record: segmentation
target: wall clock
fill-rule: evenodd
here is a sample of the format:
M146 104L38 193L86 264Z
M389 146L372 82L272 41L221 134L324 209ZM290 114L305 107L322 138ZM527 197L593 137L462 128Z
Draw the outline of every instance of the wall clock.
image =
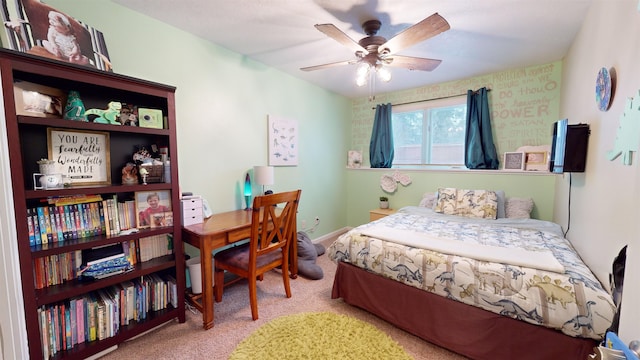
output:
M597 105L600 111L607 111L610 105L611 100L612 86L612 80L608 70L603 67L598 73L597 77L595 90L596 100Z

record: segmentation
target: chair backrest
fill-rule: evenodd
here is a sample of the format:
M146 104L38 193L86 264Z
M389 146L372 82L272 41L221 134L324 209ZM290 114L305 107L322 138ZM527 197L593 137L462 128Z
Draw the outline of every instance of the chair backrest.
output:
M288 256L289 244L296 236L297 209L301 193L301 189L295 191L285 192L259 196L254 197L253 207L250 246L251 247L250 256L254 259L261 255L280 249L282 249L284 256ZM255 260L250 262L255 264Z

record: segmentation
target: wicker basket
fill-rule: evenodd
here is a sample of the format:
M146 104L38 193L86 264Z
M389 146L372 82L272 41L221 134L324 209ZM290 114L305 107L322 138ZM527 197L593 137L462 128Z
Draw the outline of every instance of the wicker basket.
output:
M140 165L138 171L140 174L140 169L145 168L148 172L147 178L146 181L148 183L158 183L163 182L163 165L159 164L161 165Z

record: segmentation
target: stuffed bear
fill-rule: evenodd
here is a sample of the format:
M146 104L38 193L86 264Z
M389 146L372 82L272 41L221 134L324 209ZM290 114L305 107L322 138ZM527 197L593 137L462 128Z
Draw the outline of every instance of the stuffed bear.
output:
M316 264L317 257L324 254L325 250L324 246L320 244L313 244L308 235L302 231L297 232L298 260L298 273L304 277L313 280L318 280L323 278L323 271L321 267Z

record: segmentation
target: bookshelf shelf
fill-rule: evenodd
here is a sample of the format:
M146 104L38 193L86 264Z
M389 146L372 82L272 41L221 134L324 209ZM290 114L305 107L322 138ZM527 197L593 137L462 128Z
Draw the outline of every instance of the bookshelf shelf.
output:
M84 359L169 321L185 322L184 293L185 285L184 256L181 235L180 198L177 168L177 146L174 87L5 49L0 49L0 67L11 173L16 221L18 251L30 358L69 359ZM128 200L135 198L135 192L166 192L173 222L170 226L142 229L137 232L123 235L108 230L108 219L94 214L93 227L79 220L84 234L75 238L57 233L53 236L62 240L35 242L26 215L47 204L47 199L83 195L96 195L103 199ZM33 174L39 172L37 160L50 157L48 129L77 130L81 132L96 132L108 134L110 146L106 153L108 178L103 185L80 184L53 190L35 190ZM117 101L142 107L161 110L165 118L161 129L66 120L60 115L25 115L26 108L22 108L24 94L15 85L26 81L37 86L57 89L64 94L78 90L86 108L104 109L109 102ZM158 240L165 247L156 254L130 257L135 263L130 271L97 280L88 281L77 279L82 253L98 247L123 244L122 250L142 251L139 244L151 238ZM165 183L121 185L122 168L140 145L166 147L171 160L170 181ZM73 317L74 306L107 307L100 312L108 319L132 299L144 301L147 307L134 310L137 318L126 323L90 324L88 314L81 319L79 310ZM71 336L68 327L79 326L81 322L99 331L101 325L106 332L99 337L78 341ZM95 206L98 215L103 208L104 204L98 200ZM41 334L43 324L52 331ZM62 342L60 349L55 349L56 342ZM81 337L81 330L71 333ZM65 104L63 100L59 105L63 111ZM59 210L63 219L65 210ZM54 225L56 221L53 214L51 220ZM120 316L130 316L121 311ZM95 313L95 321L101 318Z
M68 240L61 242L56 242L45 244L31 246L32 256L34 258L49 256L55 254L87 249L95 247L135 240L139 238L169 233L172 233L172 227L161 227L163 228L145 229L141 229L139 232L126 235L109 236L105 235L101 235L88 238L84 238Z
M114 285L146 275L174 267L175 265L175 258L172 254L166 256L154 259L141 263L135 265L133 270L125 273L116 275L97 281L90 281L74 280L66 282L60 285L52 286L36 290L35 294L38 306L44 305L64 300L64 299L77 296L106 287Z

